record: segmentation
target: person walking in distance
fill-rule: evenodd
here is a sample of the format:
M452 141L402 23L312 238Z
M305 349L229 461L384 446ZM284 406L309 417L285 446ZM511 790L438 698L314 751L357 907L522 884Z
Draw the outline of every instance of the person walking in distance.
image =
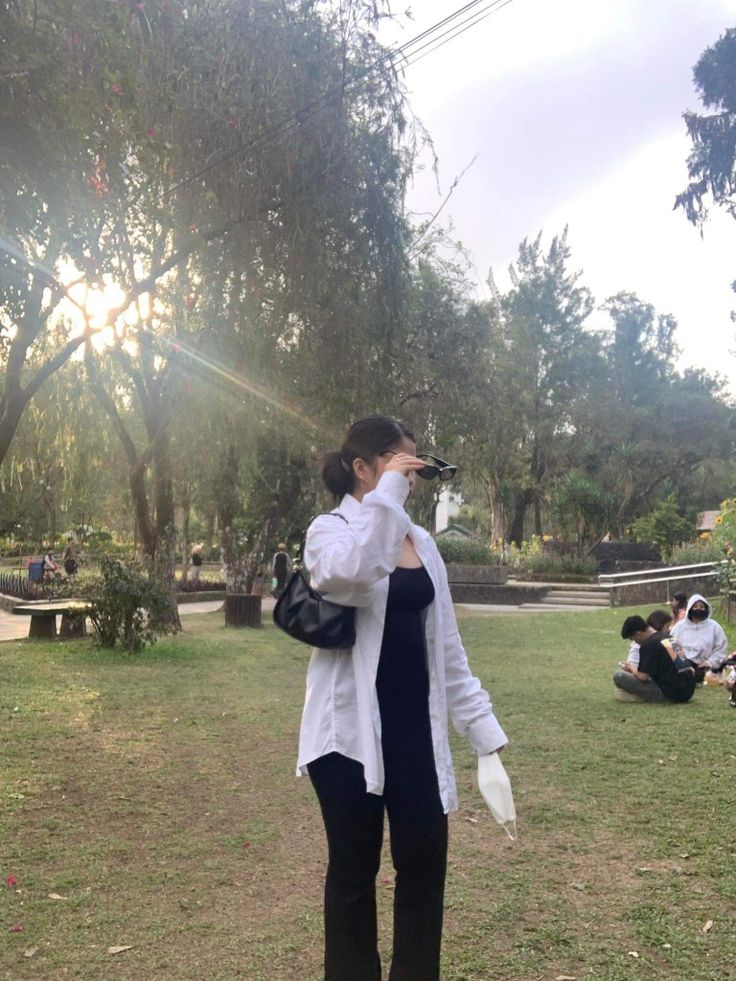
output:
M418 471L426 467L406 426L379 415L352 424L341 449L323 459L323 479L340 504L334 513L317 516L308 529L304 557L313 587L337 604L357 607L355 646L347 651L314 649L307 674L307 693L301 724L297 772L309 774L319 800L327 838L328 866L325 888L325 981L376 981L382 976L377 941L376 892L385 813L388 819L395 877L393 950L389 981L439 981L449 812L458 807L448 736L447 714L479 755L496 753L508 742L494 715L488 694L471 672L458 632L444 564L429 532L413 524L404 507Z
M203 555L202 557L203 544L201 543L193 545L191 554L192 576L193 581L197 581L200 576L203 563Z
M273 595L278 597L284 589L288 578L292 571L292 561L290 556L286 550L286 544L282 542L278 544L276 553L274 553L272 560Z

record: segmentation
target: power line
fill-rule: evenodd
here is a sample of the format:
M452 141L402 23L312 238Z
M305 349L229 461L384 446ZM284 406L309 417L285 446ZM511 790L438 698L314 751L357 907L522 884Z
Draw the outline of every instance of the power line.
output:
M514 0L494 0L485 11L478 11L465 21L455 25L447 31L410 55L404 67L411 67L428 55L432 54L451 41L458 37L490 16L510 4ZM426 47L429 49L422 54L418 53ZM463 27L462 23L468 25ZM440 39L446 37L444 41Z
M391 49L375 61L339 84L334 86L323 95L309 103L302 110L267 129L252 141L241 144L228 151L193 174L182 179L162 194L167 197L183 187L199 179L218 167L242 154L256 152L303 123L329 104L332 99L343 94L378 68L400 55L407 55L403 68L408 67L435 51L509 3L513 0L471 0L471 1L401 45ZM471 11L471 15L458 23L457 19ZM436 33L449 24L453 25L440 34ZM480 10L475 10L484 3L489 5Z

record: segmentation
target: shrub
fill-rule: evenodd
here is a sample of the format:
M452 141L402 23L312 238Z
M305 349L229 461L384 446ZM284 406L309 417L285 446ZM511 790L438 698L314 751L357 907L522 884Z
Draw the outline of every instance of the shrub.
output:
M91 603L90 617L99 643L104 648L113 648L118 644L129 653L140 651L148 644L154 643L158 635L167 632L170 628L165 625L166 613L168 609L167 597L160 586L152 581L141 569L133 565L125 566L116 559L102 558L100 565L101 576L88 581L79 592Z
M225 591L226 585L224 581L198 578L197 580L190 579L177 581L177 591L185 593L203 591L217 591L215 590Z
M650 514L636 519L632 524L631 531L636 541L655 542L660 548L666 560L670 561L674 547L686 541L693 536L693 524L679 512L674 496L671 494L662 501L658 505Z
M591 577L596 573L597 561L590 555L578 555L574 547L568 543L553 539L549 536L532 535L530 539L523 542L520 547L512 543L508 549L507 564L518 578L523 579L541 576L552 579L557 576Z
M494 565L500 563L500 554L493 552L490 547L476 540L468 539L452 539L445 537L436 539L438 549L445 563L450 563L470 565Z
M721 547L709 536L694 542L682 544L673 548L670 561L674 565L684 565L719 561L724 557Z

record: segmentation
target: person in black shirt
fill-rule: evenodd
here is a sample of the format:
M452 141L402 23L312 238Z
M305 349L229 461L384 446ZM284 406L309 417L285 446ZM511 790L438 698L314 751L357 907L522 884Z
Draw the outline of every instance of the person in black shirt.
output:
M272 568L273 586L272 595L277 598L280 596L284 589L288 578L292 571L292 560L286 549L286 543L278 543L277 550L272 559Z
M644 701L655 702L686 702L692 697L696 684L695 674L687 661L676 654L668 637L656 631L639 616L630 616L624 622L621 632L622 638L634 641L640 645L638 668L626 663L621 671L614 673L613 680L616 687Z

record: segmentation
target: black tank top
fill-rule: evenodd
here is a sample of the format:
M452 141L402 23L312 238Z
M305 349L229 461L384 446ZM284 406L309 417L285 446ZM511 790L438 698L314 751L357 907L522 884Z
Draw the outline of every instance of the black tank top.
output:
M390 576L385 622L376 683L384 735L387 729L405 729L416 724L419 719L428 720L429 683L422 613L434 600L435 592L430 576L423 566L416 568L397 567Z

